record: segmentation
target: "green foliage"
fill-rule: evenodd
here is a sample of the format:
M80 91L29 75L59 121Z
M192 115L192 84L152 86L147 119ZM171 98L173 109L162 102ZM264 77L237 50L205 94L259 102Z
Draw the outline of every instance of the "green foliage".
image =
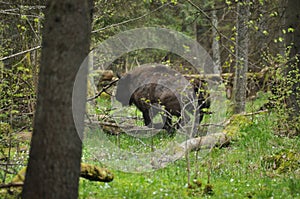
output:
M11 123L14 129L18 129L25 128L30 130L32 121L35 103L35 95L37 83L38 63L39 55L37 51L30 51L26 53L24 51L40 45L41 37L40 31L43 17L42 10L42 2L37 2L15 1L10 0L1 3L1 8L6 11L1 13L1 20L0 24L1 38L0 55L1 59L0 64L0 121L3 121Z
M257 101L247 105L247 110L251 112L258 111L262 105L269 102L271 109L270 113L248 116L233 116L232 121L225 130L230 135L234 136L235 140L229 148L213 149L208 156L198 157L192 152L190 159L192 160L191 173L192 180L189 185L187 179L187 165L186 160L179 160L165 168L151 173L133 174L114 171L116 177L114 181L110 183L91 182L80 179L80 198L197 198L201 197L216 198L300 198L299 159L299 138L283 138L276 135L298 135L300 122L299 117L293 117L293 109L290 105L289 98L297 93L298 100L300 75L298 57L290 59L288 52L279 52L285 41L284 35L296 31L292 28L282 29L280 21L282 17L281 1L261 0L250 1L252 17L247 24L250 28L250 71L257 71L267 67L271 68L271 74L266 78L270 89L268 93L259 93ZM210 53L211 47L211 23L202 11L209 15L214 5L217 9L217 14L219 21L219 38L222 43L222 62L223 72L231 72L235 63L235 56L236 28L234 23L236 16L236 0L217 1L199 0L192 1L203 10L201 11L187 1L165 0L123 1L119 0L108 3L104 0L97 0L95 3L92 42L92 48L111 36L125 30L148 26L156 26L168 28L178 31L197 39L204 48ZM27 150L23 151L22 147L28 147L28 143L24 143L16 137L18 132L24 129L31 130L33 114L35 108L37 79L39 54L31 52L0 62L0 152L2 164L10 163L15 165L1 169L0 174L1 182L8 182L16 172L26 163L27 155ZM29 49L40 44L41 38L40 30L43 19L42 8L38 5L24 5L24 1L10 1L1 4L5 11L1 13L0 31L3 38L0 48L0 58ZM130 70L132 66L149 62L160 62L170 65L176 65L181 70L185 72L188 64L178 56L165 51L153 49L143 49L123 55L111 66L120 71ZM127 135L113 136L108 137L114 143L120 142L121 149L131 149L135 147L140 152L148 152L152 150L151 144L164 148L171 138L162 131L151 139L136 140ZM107 96L103 95L94 102L98 105L91 113L99 116L100 121L113 111ZM138 118L137 124L143 126L141 113L132 106L125 114L129 116ZM83 160L95 161L89 150L83 149Z
M35 103L35 88L33 77L32 70L23 64L19 63L10 69L2 67L1 74L2 77L0 85L1 96L0 101L0 121L8 121L12 120L15 128L20 128L26 126L29 130L31 127L31 121L33 114Z
M195 20L201 22L202 18L200 18L197 10L187 2L178 2L175 0L162 0L140 1L130 0L125 3L122 1L116 1L108 6L105 1L100 0L95 2L95 8L93 28L95 32L92 36L92 47L94 47L108 38L122 31L142 27L163 27L182 32L195 38L195 31L194 26ZM119 71L124 72L126 67L129 71L133 65L134 66L145 63L161 62L170 61L173 63L178 60L182 61L176 64L178 65L183 62L182 59L168 52L156 49L143 49L133 52L131 52L119 58L112 66L115 70L113 71Z
M290 58L290 47L288 47L284 55L278 53L275 57L270 53L265 53L264 57L267 64L271 65L271 72L269 78L270 87L271 93L270 100L268 108L272 108L275 112L275 116L277 119L276 123L277 125L275 129L276 133L283 135L287 135L291 136L299 134L300 130L300 115L294 112L300 111L295 107L300 106L300 91L299 84L300 80L299 61L297 57Z
M225 129L226 130L224 130L226 134L234 139L236 139L242 136L245 132L245 128L252 124L252 122L247 116L239 115L233 115L230 119L230 121L228 125L227 124Z
M264 157L262 162L264 167L265 167L276 170L280 173L285 173L289 171L292 172L296 172L294 171L300 172L299 167L300 169L300 151L297 149L290 149L288 150L284 149L282 150L277 152L273 155L268 156Z
M11 144L10 141L10 139L12 135L12 129L10 125L8 123L0 122L0 150L2 154L1 157L4 153L4 150L3 149Z
M11 127L8 123L0 122L0 135L1 137L0 138L2 139L2 136L5 135L9 135L12 131Z
M190 184L188 184L186 159L181 159L169 165L168 167L148 173L126 173L118 171L113 171L115 178L111 183L90 182L85 180L80 180L80 198L188 198L243 198L295 198L300 197L299 188L300 184L299 169L300 140L298 137L292 138L283 138L273 134L274 122L275 118L273 113L268 114L261 114L250 116L237 116L233 118L231 126L237 126L242 135L227 148L215 148L207 155L206 151L193 152L190 153L190 165L191 179ZM127 135L120 135L120 146L123 149L131 149L135 146L142 148L143 144ZM165 145L171 138L161 134L153 140L158 145ZM84 147L84 161L91 162L102 165L91 156L91 152ZM282 167L282 172L273 168L274 160L278 168ZM116 135L109 138L115 141L117 147ZM145 152L151 150L145 148ZM144 139L143 143L148 143Z

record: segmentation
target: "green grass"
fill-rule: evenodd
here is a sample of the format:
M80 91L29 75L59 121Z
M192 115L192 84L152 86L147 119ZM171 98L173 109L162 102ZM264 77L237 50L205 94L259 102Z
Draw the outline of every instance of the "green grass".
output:
M187 162L185 158L176 161L165 168L151 172L143 173L128 173L112 170L116 178L111 183L93 182L81 179L80 184L80 198L169 198L260 198L300 198L300 171L299 167L284 170L284 172L280 172L272 167L272 163L266 162L266 158L282 152L291 150L300 154L300 141L299 137L293 138L277 137L273 132L274 118L272 114L265 113L251 117L252 124L243 126L240 130L243 132L239 138L233 141L229 147L219 149L215 148L209 153L203 153L203 155L197 158L194 151L190 155L191 167L190 172L192 184L188 185L188 181ZM140 146L133 139L122 135L121 143L124 149L129 148L135 145ZM84 148L84 161L102 165L98 161L92 158L88 150ZM167 142L170 138L160 135L154 139L156 144ZM208 183L212 188L212 193L204 190Z
M113 172L115 177L113 181L109 183L99 182L93 182L80 178L79 198L84 199L96 199L101 198L114 199L129 198L127 199L184 198L211 198L215 199L232 198L275 198L273 199L285 198L289 199L300 198L300 138L296 137L292 138L284 137L274 131L278 115L271 113L262 113L248 116L249 120L246 120L241 117L234 123L238 128L230 128L235 131L239 131L229 146L220 149L216 148L209 150L201 150L198 154L192 151L189 155L190 167L189 173L187 168L188 162L186 158L183 158L171 163L166 167L151 172L133 173L122 172L111 168L109 163L108 167ZM174 138L168 135L163 131L150 138L141 138L137 139L126 134L122 134L118 137L113 135L104 134L99 130L87 135L84 144L82 161L106 167L95 155L103 153L99 141L102 135L106 135L106 141L110 143L110 147L119 147L123 150L129 150L138 153L151 153L153 149L152 144L158 149L165 149ZM255 101L247 103L247 112L254 112L262 105L262 101L266 99L262 96ZM101 106L108 107L104 110L97 110L100 115L108 112L110 107L108 101L99 101ZM129 162L125 160L117 162L121 165L126 163L130 166L135 166L139 162ZM8 175L6 182L9 182L13 175ZM7 194L0 194L0 198L6 198ZM3 177L4 171L0 172L1 179ZM16 158L21 158L20 154L16 154ZM187 182L190 174L190 184ZM12 154L16 153L13 149ZM27 157L26 153L23 157Z

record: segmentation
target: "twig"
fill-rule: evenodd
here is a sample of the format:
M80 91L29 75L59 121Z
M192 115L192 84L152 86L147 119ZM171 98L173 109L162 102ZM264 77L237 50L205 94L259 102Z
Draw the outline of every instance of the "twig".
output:
M15 182L15 183L1 184L0 185L0 189L6 188L17 187L21 187L25 184L22 182Z
M145 14L138 17L123 21L119 23L114 24L98 29L91 32L93 33L97 33L97 32L105 30L111 28L115 27L128 23L135 21L136 21L145 17L152 14L153 13L159 10L165 6L169 5L171 3L167 3L165 4L164 4L150 12L146 13Z
M36 47L20 52L19 52L15 54L10 55L5 57L0 58L0 61L3 61L17 56L30 52L34 51L41 48L41 46L36 46Z
M98 97L109 88L120 79L115 79L117 80L114 80L104 87L102 88L100 92L99 91L97 95L96 93L96 95L92 97L87 99L88 102L93 100L97 98Z
M19 163L0 163L0 166L7 166L5 165L12 166L25 166L23 164Z
M247 113L243 113L240 115L246 116L250 116L254 115L268 112L267 108L266 110L264 110L253 112Z
M121 128L126 126L122 126L115 123L107 122L94 121L90 121L89 125L90 124L97 124L101 126L107 126L117 128Z
M225 126L222 124L223 123L225 122L223 122L221 123L220 124L208 123L200 124L201 127L210 126L223 127Z
M0 10L0 14L12 15L17 16L23 16L37 18L44 18L42 16L34 15L26 15L12 12L8 12L4 10L2 10L1 12Z
M243 51L245 49L241 49L239 45L238 47L237 44L235 41L233 41L225 35L221 33L218 29L213 23L211 17L200 7L190 0L186 0L188 3L198 10L199 10L199 12L205 16L205 19L206 17L213 28L214 28L220 37L224 38L228 41L233 44L238 48ZM235 54L233 53L228 49L227 49L230 54L236 58L237 58Z

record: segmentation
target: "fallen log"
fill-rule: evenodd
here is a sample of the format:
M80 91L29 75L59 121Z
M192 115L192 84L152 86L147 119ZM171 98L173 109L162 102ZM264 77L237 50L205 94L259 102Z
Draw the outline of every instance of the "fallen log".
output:
M171 162L175 161L185 156L188 152L204 149L210 149L214 147L220 147L228 145L230 141L230 140L229 136L228 138L225 133L213 133L215 134L210 134L205 136L194 138L189 139L177 145L174 145L163 154L159 158L154 161L151 162L153 168L162 168L166 166Z
M81 166L80 177L87 179L91 181L110 182L113 180L114 176L109 170L105 168L101 168L95 165L85 163L81 163ZM22 187L25 181L26 167L23 167L12 180L11 183L5 184L0 184L0 189L3 188L7 188L7 189L15 187Z
M230 139L227 137L225 133L216 133L208 135L201 137L193 138L186 141L180 144L180 146L183 150L185 152L193 151L201 149L208 149L214 147L221 147L229 144Z
M111 182L112 181L114 177L113 175L109 170L105 168L101 168L97 166L89 164L83 163L81 163L81 168L80 177L87 179L91 181L109 182Z

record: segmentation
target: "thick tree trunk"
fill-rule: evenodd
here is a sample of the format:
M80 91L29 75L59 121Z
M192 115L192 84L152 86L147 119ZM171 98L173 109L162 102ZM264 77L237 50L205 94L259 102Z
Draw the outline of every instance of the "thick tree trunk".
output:
M87 55L89 49L91 26L91 9L92 3L88 0L49 0L47 3L44 26L41 63L39 79L37 107L34 123L34 127L28 165L22 197L26 199L67 198L73 199L78 197L78 184L80 172L81 148L82 144L80 139L76 130L72 113L72 94L74 81L78 70L81 64ZM76 117L83 121L84 117L85 97L86 90L83 89L79 100L81 101L80 107L81 113ZM86 77L81 78L82 85L86 85Z
M234 107L233 112L237 114L245 111L246 92L247 86L247 80L246 73L248 70L248 48L249 42L248 27L247 23L249 18L249 0L242 0L237 2L237 25L236 48L236 63L235 74L234 87L233 89L234 93L233 97L234 101Z

